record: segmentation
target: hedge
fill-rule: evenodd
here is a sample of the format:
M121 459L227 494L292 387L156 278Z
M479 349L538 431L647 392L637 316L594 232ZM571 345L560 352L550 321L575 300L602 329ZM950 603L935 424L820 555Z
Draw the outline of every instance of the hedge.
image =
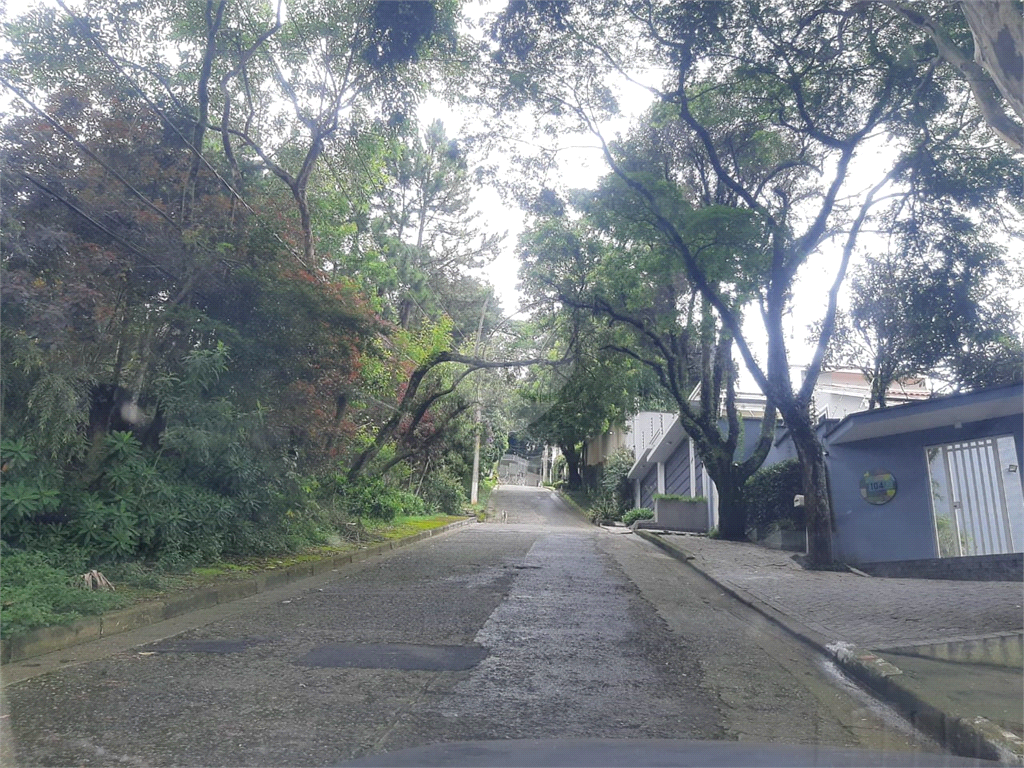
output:
M793 505L795 495L802 493L802 483L800 463L794 458L760 469L749 478L745 485L745 494L747 501L747 535L756 540L763 538L771 532L772 528L787 528L801 529L805 527L804 509Z

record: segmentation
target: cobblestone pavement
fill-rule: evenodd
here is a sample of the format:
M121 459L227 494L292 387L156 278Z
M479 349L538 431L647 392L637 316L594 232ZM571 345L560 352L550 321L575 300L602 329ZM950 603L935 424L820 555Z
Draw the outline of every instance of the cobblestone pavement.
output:
M751 544L713 540L696 536L666 536L667 541L693 554L695 566L725 585L748 593L825 637L875 649L907 643L958 638L1021 630L1024 625L1024 588L1018 582L982 582L864 577L851 573L806 571L793 561L791 553L775 551Z

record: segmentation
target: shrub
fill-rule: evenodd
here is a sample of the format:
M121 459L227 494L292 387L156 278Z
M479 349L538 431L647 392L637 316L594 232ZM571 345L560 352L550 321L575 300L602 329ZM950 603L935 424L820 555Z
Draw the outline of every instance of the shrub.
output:
M591 497L587 510L589 519L593 522L598 523L605 520L617 520L621 519L621 513L614 499L607 495L598 493L596 496Z
M800 463L795 459L781 462L758 470L746 481L745 492L748 500L747 519L747 534L756 540L763 538L770 533L771 529L792 526L799 530L805 526L804 510L793 506L794 496L803 492Z
M608 501L604 504L611 514L604 516L614 519L619 519L632 506L633 500L632 484L628 477L628 473L635 461L633 451L627 448L620 448L608 457L604 465L599 486L600 495Z
M567 470L567 461L564 455L559 454L552 464L551 475L556 485L560 482L564 482L564 475Z
M638 520L646 520L653 519L654 515L654 511L647 508L635 508L625 513L622 519L623 523L628 526L637 521Z
M400 515L424 515L429 511L425 502L414 494L391 487L380 477L360 477L352 483L343 475L335 475L332 479L331 486L334 496L333 503L335 510L350 519L365 518L387 522Z
M441 514L458 515L468 500L462 482L448 468L437 471L427 473L420 490L423 502L425 506L422 513L428 512Z
M9 637L39 627L70 623L84 614L98 614L124 604L127 600L117 593L86 590L72 586L70 582L74 574L53 566L42 553L4 547L0 564L0 583L3 587L0 602L0 636Z

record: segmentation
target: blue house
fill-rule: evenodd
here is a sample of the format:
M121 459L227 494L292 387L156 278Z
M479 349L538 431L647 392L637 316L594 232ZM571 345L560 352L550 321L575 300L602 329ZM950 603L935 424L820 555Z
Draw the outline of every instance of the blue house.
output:
M718 525L718 496L714 483L705 471L703 462L675 414L666 414L664 429L652 435L645 448L637 451L637 458L628 475L634 482L634 506L653 509L655 493L695 497L705 497L707 501L707 525L702 529L708 531ZM764 411L764 398L759 394L737 394L737 407L743 425L743 438L739 450L745 459L755 448ZM690 396L695 402L699 397L699 389Z
M835 521L836 555L848 562L874 562L1024 553L1024 487L1021 470L1024 453L1024 386L1017 384L900 405L880 410L851 414L825 430L823 435Z
M634 506L654 509L654 494L673 494L707 498L707 531L718 526L718 495L714 483L706 473L702 461L675 414L664 414L659 427L645 440L636 444L635 452L636 460L628 475L634 482ZM836 420L867 407L871 387L862 373L856 370L834 370L821 372L814 394L816 410L823 420ZM737 407L743 428L738 453L744 460L753 452L758 439L765 407L765 397L758 391L742 391L737 393ZM929 397L923 382L895 384L887 394L892 402L915 401ZM795 451L785 438L785 430L779 427L780 438L769 453L765 466L795 456ZM699 403L699 385L690 396L691 403ZM726 428L723 414L722 429Z
M1005 555L1024 552L1024 386L1018 384L928 399L922 388L903 392L904 403L866 412L865 387L858 386L849 372L826 372L814 399L820 418L818 431L825 450L834 519L835 556L851 564ZM679 422L674 418L639 453L629 476L634 482L635 506L653 508L655 493L708 497L708 531L717 525L717 493ZM743 395L740 406L748 444L743 447L743 456L749 455L759 431L763 405L761 395ZM781 429L765 465L796 457L795 449L785 429Z

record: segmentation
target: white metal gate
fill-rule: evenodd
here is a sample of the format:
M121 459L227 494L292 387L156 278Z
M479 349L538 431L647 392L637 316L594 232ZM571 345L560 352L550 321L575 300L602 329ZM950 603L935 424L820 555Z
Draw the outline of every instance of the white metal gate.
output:
M931 499L938 556L945 557L1009 553L1024 551L1024 494L1022 490L1020 469L1013 438L1009 435L935 446L926 448L931 486Z

